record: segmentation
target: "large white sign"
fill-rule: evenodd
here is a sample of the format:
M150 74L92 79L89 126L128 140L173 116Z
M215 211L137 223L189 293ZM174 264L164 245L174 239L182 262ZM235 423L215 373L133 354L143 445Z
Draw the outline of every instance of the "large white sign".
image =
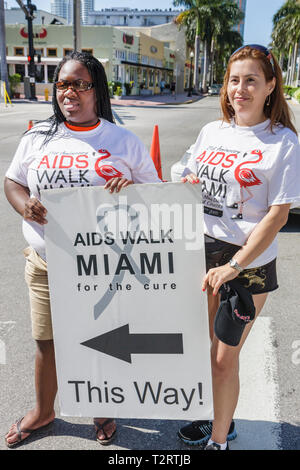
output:
M105 416L125 418L208 419L213 418L210 357L210 346L206 294L201 291L201 281L205 272L200 185L175 183L133 185L114 195L100 187L62 189L42 191L42 201L48 211L48 223L45 227L46 246L61 414L71 416Z

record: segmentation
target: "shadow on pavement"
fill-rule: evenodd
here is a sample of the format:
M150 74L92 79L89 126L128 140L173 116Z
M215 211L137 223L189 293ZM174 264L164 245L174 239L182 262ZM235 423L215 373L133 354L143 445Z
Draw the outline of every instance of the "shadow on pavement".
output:
M79 450L83 449L106 450L159 450L163 451L178 450L187 452L200 450L198 446L188 446L177 437L177 430L188 422L183 421L169 420L133 420L117 419L118 430L116 438L110 446L102 446L96 442L92 419L86 418L86 423L73 423L60 418L56 418L53 425L49 431L40 431L29 437L19 449L60 450ZM298 426L294 426L288 423L235 419L237 438L229 443L230 450L279 450L300 449L300 440L296 438ZM293 436L292 442L289 436Z

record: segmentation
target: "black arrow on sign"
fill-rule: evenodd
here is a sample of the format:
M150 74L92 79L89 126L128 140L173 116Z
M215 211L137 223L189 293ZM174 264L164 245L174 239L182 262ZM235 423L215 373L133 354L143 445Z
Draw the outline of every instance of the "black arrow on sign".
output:
M80 344L85 346L127 362L131 364L131 354L183 354L183 347L182 334L130 334L129 329L129 324L127 324L88 340Z

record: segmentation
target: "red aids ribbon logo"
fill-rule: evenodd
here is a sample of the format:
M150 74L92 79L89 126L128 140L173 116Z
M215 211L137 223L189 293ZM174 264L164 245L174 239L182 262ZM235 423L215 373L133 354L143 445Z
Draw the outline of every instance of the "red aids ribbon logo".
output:
M111 156L110 152L109 152L105 149L99 149L98 152L103 155L96 160L95 165L95 170L97 174L107 182L112 178L117 177L121 177L124 175L123 174L111 165L99 165L100 161L107 158Z
M47 30L45 28L41 28L41 29L38 33L34 33L33 36L33 37L43 39L41 38L45 38L47 35ZM25 38L28 38L28 33L25 29L25 27L22 27L20 31L21 36Z

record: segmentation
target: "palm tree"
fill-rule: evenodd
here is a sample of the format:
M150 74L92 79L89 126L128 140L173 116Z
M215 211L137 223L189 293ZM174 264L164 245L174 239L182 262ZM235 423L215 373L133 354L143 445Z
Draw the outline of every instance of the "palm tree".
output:
M195 62L194 73L194 84L197 91L199 87L199 73L198 66L199 62L200 46L200 39L203 16L202 10L204 5L209 2L206 0L174 0L173 2L174 6L183 6L188 9L183 12L178 16L176 20L177 24L181 24L187 26L186 33L187 39L187 43L191 48L191 39L195 38L194 39Z
M300 4L298 0L287 0L284 4L276 13L273 18L272 46L279 52L279 55L288 55L288 64L286 82L287 86L293 83L295 76L296 64L300 35Z
M225 69L231 55L233 51L237 49L243 45L243 39L239 32L231 29L229 30L223 30L217 35L216 44L213 63L214 67L212 79L215 78L216 83L221 83L223 79Z
M205 93L207 85L207 73L212 54L214 41L220 32L229 29L243 18L243 14L234 0L173 0L174 6L183 6L187 9L178 16L176 22L185 26L187 37L190 43L192 35L190 30L192 27L195 31L194 46L195 55L194 84L195 88L198 92L199 86L199 69L198 69L200 49L200 40L204 45L204 60L202 86Z

